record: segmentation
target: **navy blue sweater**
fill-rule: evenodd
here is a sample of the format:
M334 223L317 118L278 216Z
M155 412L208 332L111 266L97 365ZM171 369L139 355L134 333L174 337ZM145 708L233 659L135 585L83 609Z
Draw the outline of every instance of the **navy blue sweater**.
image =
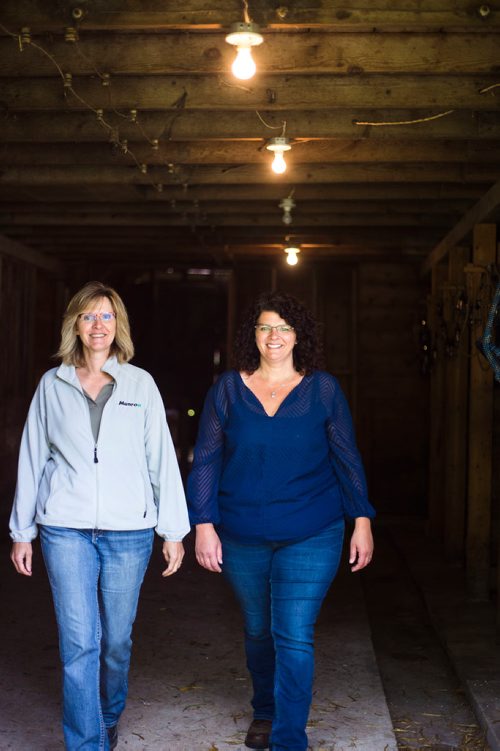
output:
M244 383L239 373L235 370L224 373L208 392L200 422L193 463L187 486L188 505L192 524L211 522L242 541L278 541L300 539L314 534L341 517L373 517L375 512L368 500L365 476L354 436L349 408L337 380L327 372L317 371L304 378L285 398L274 416L268 416L259 400Z

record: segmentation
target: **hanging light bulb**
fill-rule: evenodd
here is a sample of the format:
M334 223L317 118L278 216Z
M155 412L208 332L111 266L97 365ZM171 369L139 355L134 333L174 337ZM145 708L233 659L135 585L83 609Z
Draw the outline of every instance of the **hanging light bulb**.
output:
M256 65L252 56L251 47L260 45L264 41L257 25L251 22L239 22L232 25L231 31L225 38L226 42L237 47L237 55L232 65L232 71L235 77L241 80L248 80L256 73Z
M291 211L296 205L292 197L293 190L290 195L281 200L279 207L283 209L283 213L282 220L284 224L288 225L292 223L292 218Z
M290 246L283 249L287 256L286 262L292 266L297 265L298 261L297 253L300 253L300 249L296 247Z
M283 151L276 151L272 164L272 170L277 174L283 174L286 170L286 162L283 155Z
M234 76L241 80L247 80L253 77L256 71L256 65L251 53L251 49L247 47L238 47L236 59L234 61L231 67Z
M266 146L266 148L274 153L274 158L271 166L273 171L277 174L283 174L286 170L287 166L283 155L285 151L291 150L289 139L283 136L271 138Z

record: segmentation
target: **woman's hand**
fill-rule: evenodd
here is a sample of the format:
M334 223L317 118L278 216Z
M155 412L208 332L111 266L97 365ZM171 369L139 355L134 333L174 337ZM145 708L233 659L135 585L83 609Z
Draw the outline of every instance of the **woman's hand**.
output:
M167 564L167 568L163 571L162 576L166 577L171 575L178 571L182 563L184 555L184 547L182 542L165 541L162 549L163 555Z
M32 544L28 542L17 542L12 544L11 555L11 560L17 572L22 575L31 576L32 574Z
M198 563L203 567L210 571L219 573L222 571L221 567L222 561L222 547L220 539L211 523L205 523L196 525L196 534L195 553Z
M350 551L349 562L351 565L351 571L354 572L362 569L370 563L373 554L374 546L370 519L367 517L358 517L355 521L355 528L350 543Z

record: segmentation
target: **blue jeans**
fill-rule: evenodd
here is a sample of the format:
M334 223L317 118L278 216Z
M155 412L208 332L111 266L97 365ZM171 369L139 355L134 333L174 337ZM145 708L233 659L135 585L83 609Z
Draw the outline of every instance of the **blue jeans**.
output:
M59 634L60 655L63 667L63 723L66 751L107 751L109 746L106 728L116 725L125 705L128 686L128 674L132 641L131 636L132 626L135 619L140 588L150 558L154 534L152 529L132 531L108 531L40 526L40 535L43 554L52 591Z
M340 519L317 534L299 542L243 544L221 533L223 556L223 571L233 588L242 608L245 622L245 645L247 664L252 679L254 719L272 719L271 751L305 751L307 747L306 726L311 703L314 668L314 626L326 593L337 572L343 543L344 521Z

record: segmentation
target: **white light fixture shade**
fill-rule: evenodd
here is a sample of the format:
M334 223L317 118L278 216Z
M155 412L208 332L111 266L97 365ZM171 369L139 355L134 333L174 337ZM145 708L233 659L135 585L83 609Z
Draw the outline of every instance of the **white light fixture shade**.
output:
M237 55L232 67L232 71L235 77L241 80L248 80L256 73L256 65L253 59L251 51L251 47L259 45L264 41L262 36L258 31L258 26L253 23L239 22L232 25L232 29L225 39L227 43L237 47Z
M298 259L297 254L301 252L299 248L290 246L284 249L287 256L286 260L288 264L292 266L297 265Z
M283 155L285 151L291 150L291 146L288 138L282 136L280 137L275 137L271 138L266 146L266 148L274 153L274 158L271 166L273 171L277 174L283 174L286 170L287 166Z

